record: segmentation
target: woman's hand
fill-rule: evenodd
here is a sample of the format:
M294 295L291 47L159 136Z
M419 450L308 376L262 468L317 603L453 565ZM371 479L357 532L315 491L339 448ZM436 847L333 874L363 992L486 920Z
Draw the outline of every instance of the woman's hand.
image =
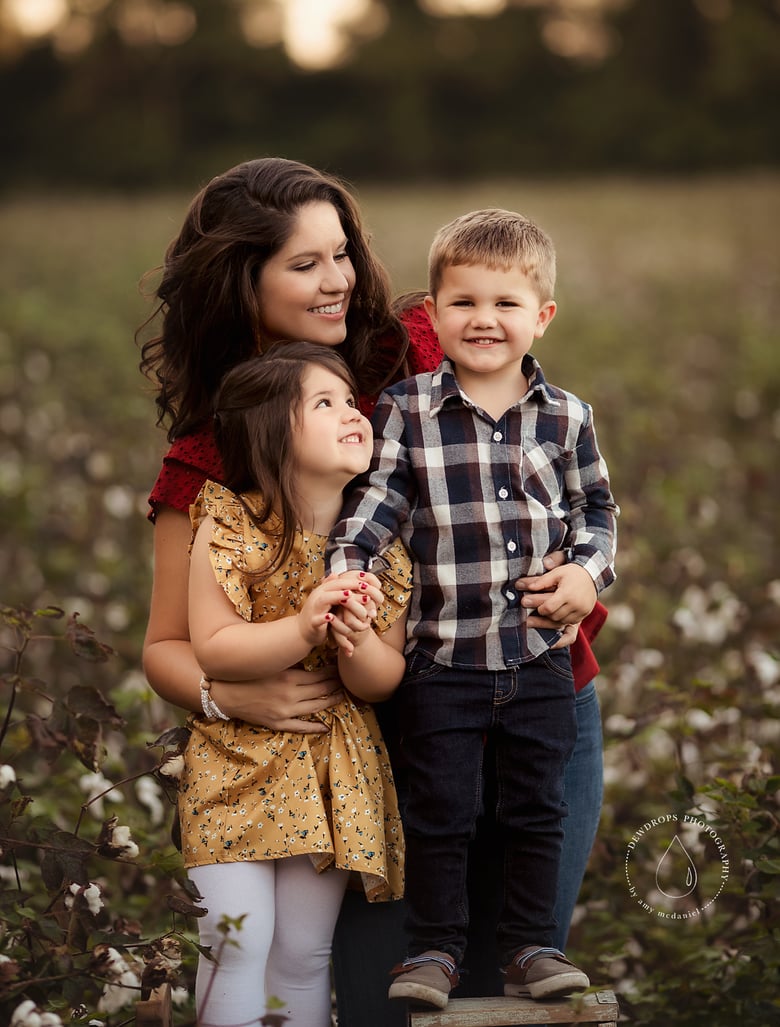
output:
M226 682L214 680L211 687L211 695L221 710L232 718L240 719L258 727L265 727L271 730L310 733L323 733L328 729L321 722L302 719L334 706L344 697L341 681L331 667L310 672L295 668L284 671L271 678L245 682Z

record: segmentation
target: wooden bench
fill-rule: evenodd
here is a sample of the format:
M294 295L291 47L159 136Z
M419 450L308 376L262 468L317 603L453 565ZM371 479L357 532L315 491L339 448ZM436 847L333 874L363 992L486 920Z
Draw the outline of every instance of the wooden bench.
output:
M494 997L451 999L445 1010L409 1011L409 1027L513 1027L524 1024L595 1024L601 1027L609 1027L618 1023L619 1009L614 992L606 990L562 1000L535 1001L531 999Z
M477 998L451 999L446 1010L430 1011L410 1011L408 1027L513 1027L524 1024L595 1024L599 1027L614 1027L618 1020L619 1010L614 993L610 991L598 991L579 998L560 1000L540 1001L518 998ZM136 1006L135 1027L172 1027L171 988L165 983L144 1000L139 1001Z

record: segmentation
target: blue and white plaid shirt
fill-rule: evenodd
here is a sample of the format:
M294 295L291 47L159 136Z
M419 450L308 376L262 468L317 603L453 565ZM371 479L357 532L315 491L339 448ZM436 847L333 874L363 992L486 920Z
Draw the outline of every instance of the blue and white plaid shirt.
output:
M390 387L379 398L372 421L376 438L370 470L358 479L331 534L328 551L331 572L371 567L374 559L400 534L414 561L414 585L407 628L407 653L421 649L441 665L498 671L531 660L547 650L560 637L556 631L528 629L515 579L544 572L543 556L560 549L589 572L599 592L614 580L617 506L611 494L607 468L597 446L590 407L575 396L548 384L537 361L528 354L522 366L530 385L527 393L496 422L460 391L451 363L445 358L435 372L421 374Z

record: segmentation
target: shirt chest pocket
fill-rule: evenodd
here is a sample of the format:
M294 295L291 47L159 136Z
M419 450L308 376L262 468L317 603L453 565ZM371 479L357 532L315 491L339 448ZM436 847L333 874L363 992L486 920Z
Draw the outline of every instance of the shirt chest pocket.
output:
M575 452L553 442L530 438L523 439L520 462L521 484L526 495L537 500L545 506L557 508L568 505L563 503L565 492L565 477L575 457Z

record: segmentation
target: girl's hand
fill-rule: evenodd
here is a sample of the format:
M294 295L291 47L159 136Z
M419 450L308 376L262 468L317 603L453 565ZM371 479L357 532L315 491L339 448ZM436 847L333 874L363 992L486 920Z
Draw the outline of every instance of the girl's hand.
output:
M356 648L365 640L372 628L372 624L377 614L376 607L372 600L362 597L355 597L361 605L357 606L352 600L345 606L333 609L333 619L330 624L331 635L337 646L343 650L346 656L352 656Z
M349 597L343 596L338 606L332 610L334 617L330 624L331 637L347 656L351 656L358 645L367 637L366 632L371 628L383 599L381 585L378 578L369 572L359 572L349 571L338 576L339 583L347 589L351 586L354 590Z
M335 621L334 609L343 610L354 619L350 622L361 628L365 617L364 608L375 608L382 600L381 588L377 578L368 572L350 571L339 575L330 575L316 588L311 592L298 616L299 629L305 642L312 647L324 642L329 628ZM335 636L338 643L341 632L337 630Z
M344 698L343 687L333 668L329 667L310 672L295 668L281 672L272 678L241 682L226 682L214 680L211 687L211 693L219 708L228 715L258 727L264 727L271 730L310 733L323 733L328 729L321 722L302 719L331 707Z

